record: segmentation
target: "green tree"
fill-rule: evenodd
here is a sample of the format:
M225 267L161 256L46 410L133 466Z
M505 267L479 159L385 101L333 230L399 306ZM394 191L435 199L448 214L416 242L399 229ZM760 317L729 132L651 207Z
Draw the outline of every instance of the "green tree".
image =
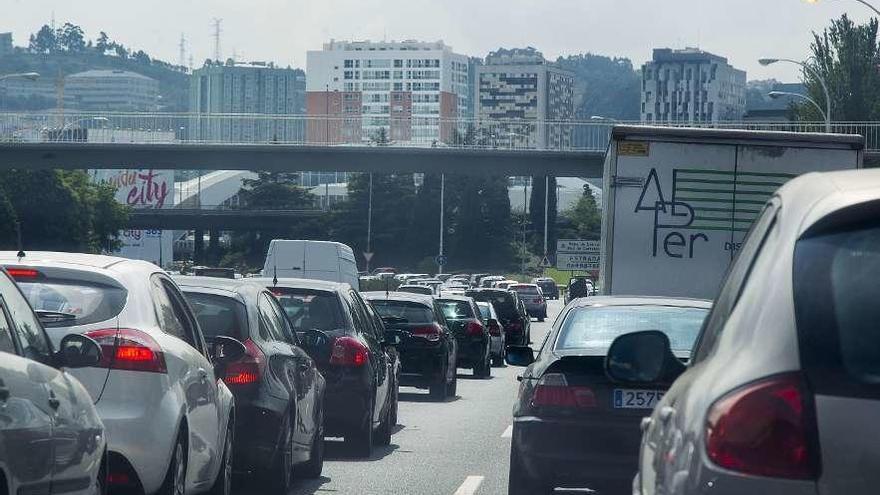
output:
M111 46L111 42L106 32L101 31L96 41L95 46L99 53L103 55Z
M626 58L609 57L588 53L557 58L557 63L563 68L575 74L574 96L576 118L587 119L596 115L623 120L640 120L640 106L641 76L634 68L632 62Z
M549 188L549 197L546 203L549 229L548 230L548 252L552 252L556 244L557 235L556 231L557 217L557 199L556 178L544 175L532 177L532 187L529 208L531 227L534 233L531 242L534 252L543 255L544 230L545 220L545 190Z
M33 53L40 54L55 53L58 49L58 41L54 30L49 25L43 25L38 32L30 36L29 45L29 51Z
M80 53L84 51L86 47L85 39L83 30L78 26L68 22L57 30L56 37L58 41L58 45L65 51L72 53Z
M17 230L18 216L5 190L0 186L0 249L7 250L18 249Z
M511 243L513 228L507 177L501 176L479 175L477 176L452 176L447 179L447 191L452 193L446 197L451 208L447 217L451 228L447 232L448 251L452 266L464 269L491 268L503 269L509 266L513 258Z
M571 224L571 231L566 233L567 236L573 234L576 238L593 240L599 239L601 235L602 221L601 213L591 189L588 184L584 184L583 193L574 207L564 212L565 220Z

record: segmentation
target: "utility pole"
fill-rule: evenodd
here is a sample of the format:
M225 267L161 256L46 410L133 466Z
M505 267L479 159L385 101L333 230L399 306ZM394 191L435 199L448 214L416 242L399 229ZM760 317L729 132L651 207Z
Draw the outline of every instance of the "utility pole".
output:
M179 65L182 67L186 67L186 43L185 34L181 33L179 44Z
M373 174L369 173L369 178L368 211L367 238L367 253L373 253L371 246L372 222L372 212L373 190ZM366 270L369 274L370 268L370 259L367 259L366 264Z
M445 197L445 174L441 174L440 208L440 235L439 239L438 274L442 274L443 272L444 264L439 262L443 260L444 253L444 231L445 209L444 203Z
M527 189L529 181L529 177L524 177L523 193L524 193L522 234L521 273L525 275L525 271L527 253L526 242L526 232L528 217L528 191Z
M221 27L222 19L218 18L213 18L214 32L214 59L219 62L221 59L221 35L222 29Z
M548 245L549 223L549 175L545 175L545 192L544 225L544 234L543 253L544 259L547 259L548 253ZM542 267L542 275L543 273L543 269L547 267Z

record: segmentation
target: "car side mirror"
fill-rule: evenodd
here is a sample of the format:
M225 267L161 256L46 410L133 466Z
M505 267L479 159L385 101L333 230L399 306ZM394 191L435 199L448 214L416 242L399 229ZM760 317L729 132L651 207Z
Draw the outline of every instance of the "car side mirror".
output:
M99 344L94 340L84 335L74 333L66 335L61 341L59 350L56 354L57 358L57 362L60 367L77 368L93 367L98 365L103 359L103 353Z
M233 338L225 336L216 336L211 339L210 344L210 356L214 364L218 366L226 365L237 361L246 355L246 348L241 342Z
M605 373L612 381L634 384L671 383L684 371L685 367L672 352L669 338L665 333L654 330L648 330L621 335L614 340L610 347L605 360Z
M534 352L533 349L527 346L507 346L506 361L510 366L526 367L532 364L535 360Z
M314 329L310 329L298 334L302 347L314 360L324 362L329 360L331 351L330 344L333 339L327 334L322 331Z
M403 340L400 331L389 330L391 331L385 331L384 336L384 340L383 344L387 346L397 346L401 344Z

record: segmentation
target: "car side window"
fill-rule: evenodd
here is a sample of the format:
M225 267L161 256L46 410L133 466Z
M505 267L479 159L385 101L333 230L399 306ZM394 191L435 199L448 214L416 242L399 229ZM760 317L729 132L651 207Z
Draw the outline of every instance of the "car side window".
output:
M12 336L12 332L10 327L4 302L0 299L0 352L5 352L15 354L16 352L16 348Z
M277 299L268 294L263 295L268 298L274 310L278 315L282 333L285 337L285 341L299 346L300 343L296 333L293 328L287 314L280 305Z
M22 351L23 356L47 365L52 365L52 349L44 330L41 324L28 303L17 287L7 276L3 275L0 279L0 293L7 310Z
M170 283L165 280L159 275L154 275L151 279L151 290L153 294L157 316L160 327L165 333L176 337L191 345L194 349L201 350L196 341L195 334L192 324L186 316L186 311L182 304L182 298L179 294L175 295Z
M282 327L281 317L274 305L269 299L267 295L263 294L259 297L258 306L261 330L261 333L265 339L285 342L290 340L285 334Z
M731 266L726 277L721 290L706 321L694 348L692 364L700 362L711 354L723 330L727 320L735 307L748 279L756 259L761 251L769 232L775 224L777 213L779 209L778 200L773 200L767 204L743 242L741 249Z
M376 338L374 329L371 321L362 302L357 294L352 291L349 295L354 313L358 319L359 325L358 331L374 339Z

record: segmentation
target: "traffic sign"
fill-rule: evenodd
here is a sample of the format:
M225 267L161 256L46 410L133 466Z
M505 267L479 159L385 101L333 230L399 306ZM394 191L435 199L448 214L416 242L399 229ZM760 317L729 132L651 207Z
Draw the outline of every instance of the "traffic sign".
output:
M594 240L579 240L561 239L557 241L557 252L564 253L598 253L600 250L600 241Z
M446 256L444 255L440 255L435 258L435 262L440 266L444 266L446 265L448 260Z
M544 256L541 262L540 261L539 267L544 268L548 268L552 266L548 257Z
M371 261L374 256L375 253L373 252L363 252L364 257L368 263Z

